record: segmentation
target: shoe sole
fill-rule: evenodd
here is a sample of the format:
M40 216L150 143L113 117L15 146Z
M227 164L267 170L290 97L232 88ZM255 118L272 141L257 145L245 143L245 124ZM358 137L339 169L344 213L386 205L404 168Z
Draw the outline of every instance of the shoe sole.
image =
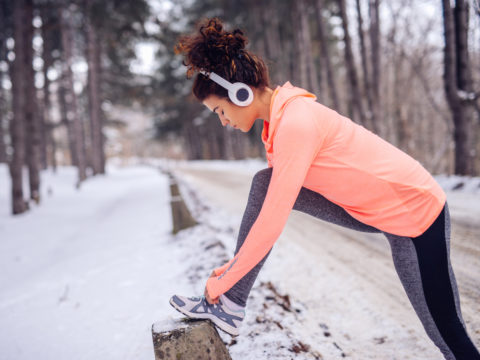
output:
M234 329L230 326L223 324L225 323L218 324L213 317L208 314L202 314L192 313L180 307L171 299L170 298L169 304L174 308L181 313L192 319L207 319L211 321L217 327L224 332L232 336L233 337L235 337L239 335L238 329Z

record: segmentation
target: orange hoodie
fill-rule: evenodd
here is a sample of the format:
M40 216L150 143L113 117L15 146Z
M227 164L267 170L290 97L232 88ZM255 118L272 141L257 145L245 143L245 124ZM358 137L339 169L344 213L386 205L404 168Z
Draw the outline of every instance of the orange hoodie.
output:
M442 210L446 200L446 195L430 174L416 160L363 127L315 101L316 96L287 82L283 86L275 88L270 107L270 122L265 121L262 135L269 167L274 167L264 203L257 218L237 255L227 263L215 270L216 277L209 278L206 287L212 299L226 292L264 258L282 232L302 186L319 193L343 208L353 217L382 231L402 236L413 237L421 235L433 222Z

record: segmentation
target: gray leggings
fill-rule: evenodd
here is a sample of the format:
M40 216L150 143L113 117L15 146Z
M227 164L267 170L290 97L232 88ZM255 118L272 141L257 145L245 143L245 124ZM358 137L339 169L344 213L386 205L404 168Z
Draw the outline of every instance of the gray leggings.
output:
M447 203L444 209L427 231L419 237L411 238L384 233L390 244L395 268L410 301L428 335L447 360L480 360L480 354L469 337L462 317L456 280L450 261L450 221ZM376 233L382 231L362 223L352 217L342 208L331 202L321 195L304 187L303 186L292 209L306 213L322 220L355 230ZM258 172L253 179L247 204L240 227L235 254L238 252L256 219L261 209L266 195L273 169L267 168ZM250 292L260 270L271 251L247 274L225 293L229 299L240 305L245 306Z

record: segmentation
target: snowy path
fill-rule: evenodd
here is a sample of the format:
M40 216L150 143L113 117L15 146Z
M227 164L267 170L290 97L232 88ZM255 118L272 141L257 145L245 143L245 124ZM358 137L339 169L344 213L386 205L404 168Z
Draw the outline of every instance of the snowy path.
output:
M176 168L182 179L182 193L200 223L172 237L170 201L168 178L152 167L134 166L123 168L109 167L108 176L89 179L78 192L74 189L75 169L61 167L58 174L42 173L42 204L21 216L13 217L9 215L8 172L6 166L0 166L0 359L24 360L33 358L82 360L113 359L153 359L150 326L156 321L181 317L167 302L172 294L193 295L203 294L205 282L212 269L228 260L233 253L237 232L246 202L252 175L265 164L258 161L242 162L193 162ZM240 337L234 339L220 331L234 360L268 359L273 360L342 359L441 359L439 352L430 344L412 310L393 269L386 240L380 236L368 237L325 224L309 216L293 212L284 232L276 244L252 291ZM464 317L477 344L479 340L478 297L479 285L478 226L465 218L478 219L478 199L470 203L471 197L452 205L452 213L463 221L463 226L458 227L452 252L461 294ZM51 186L53 194L47 195Z
M172 266L172 259L182 258L181 249L171 246L165 251L171 229L168 180L152 168L136 167L122 170L110 169L108 177L89 179L78 192L74 190L75 169L61 169L57 177L49 173L44 175L43 196L49 183L53 185L53 195L45 199L41 206L15 218L8 215L6 207L2 206L0 221L0 359L130 359L154 359L150 331L153 320L172 312L166 300L176 291L190 291L189 280L182 276L183 269L180 262ZM6 186L2 186L0 197L2 205L7 203ZM1 179L7 179L6 168L2 166L0 173Z
M382 235L358 233L322 222L310 216L293 211L283 233L277 242L260 277L269 278L284 292L304 303L310 316L304 323L305 334L301 337L312 343L323 339L320 323L327 323L336 343L352 359L438 359L442 356L427 337L408 300L394 269L387 240ZM480 219L479 206L472 206L472 198L462 200L454 194L448 193L453 218L452 259L461 295L463 314L470 333L476 344L480 347L480 266L478 252L480 248L480 226L470 219ZM176 172L198 190L212 206L224 209L232 216L239 219L245 207L251 180L256 169L203 167L199 164L180 163L175 166ZM467 217L461 215L467 213Z

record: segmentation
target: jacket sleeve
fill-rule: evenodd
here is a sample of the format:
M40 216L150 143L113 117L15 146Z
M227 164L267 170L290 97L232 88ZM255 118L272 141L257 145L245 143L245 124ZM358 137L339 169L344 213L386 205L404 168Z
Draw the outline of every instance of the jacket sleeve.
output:
M307 173L323 141L323 138L314 119L314 111L308 110L309 104L306 99L295 99L285 109L275 135L274 144L274 154L272 175L264 203L258 216L236 256L227 263L215 270L217 277L208 278L206 286L209 294L213 299L226 292L260 262L269 251L282 232L291 211L304 182Z

